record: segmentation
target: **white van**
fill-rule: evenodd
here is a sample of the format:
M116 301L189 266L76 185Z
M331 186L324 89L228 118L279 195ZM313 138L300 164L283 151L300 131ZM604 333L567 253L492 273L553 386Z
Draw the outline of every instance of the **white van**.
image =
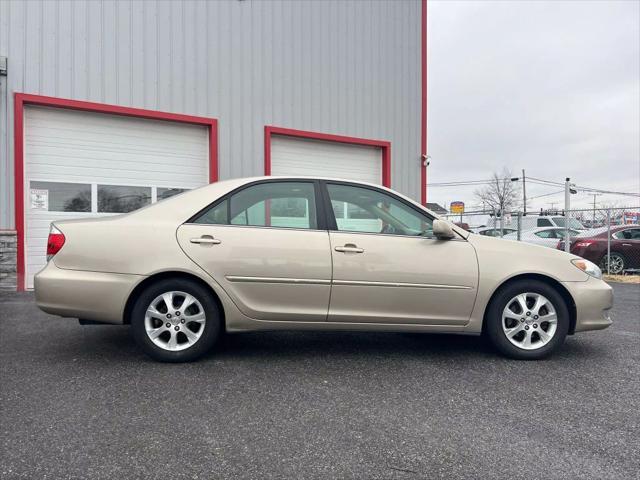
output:
M559 215L540 216L536 215L521 216L522 225L521 230L528 230L540 227L554 227L565 228L566 217ZM586 230L586 227L578 220L574 218L568 218L569 228L575 230Z

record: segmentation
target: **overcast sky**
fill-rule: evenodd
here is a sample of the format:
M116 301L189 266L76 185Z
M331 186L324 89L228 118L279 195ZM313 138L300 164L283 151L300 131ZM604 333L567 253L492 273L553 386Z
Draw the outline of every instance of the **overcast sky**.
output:
M428 152L432 158L428 182L484 179L506 166L519 175L522 168L532 177L561 181L567 176L580 185L625 191L640 192L640 0L604 1L540 1L428 0ZM428 199L443 204L459 199L474 204L473 187L444 188L433 186L428 189ZM601 196L598 201L640 205L640 198ZM563 194L531 201L533 208L548 207L550 202L563 202ZM553 192L556 188L527 184L528 197ZM572 196L573 205L587 205L594 197L582 193Z

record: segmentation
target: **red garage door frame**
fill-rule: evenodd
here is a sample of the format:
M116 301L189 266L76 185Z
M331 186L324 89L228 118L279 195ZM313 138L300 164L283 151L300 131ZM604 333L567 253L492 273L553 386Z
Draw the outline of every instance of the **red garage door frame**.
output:
M17 291L24 291L26 287L25 280L25 223L24 200L24 109L25 105L29 105L64 108L68 109L133 117L193 124L207 127L209 131L209 179L210 183L218 181L218 126L217 119L120 106L15 92L14 97L14 123L15 215L15 223L17 235Z
M388 188L391 188L391 144L389 141L377 140L354 137L300 130L273 126L265 126L264 145L264 172L266 176L271 176L271 145L272 135L279 135L318 140L358 145L380 147L382 154L382 185Z

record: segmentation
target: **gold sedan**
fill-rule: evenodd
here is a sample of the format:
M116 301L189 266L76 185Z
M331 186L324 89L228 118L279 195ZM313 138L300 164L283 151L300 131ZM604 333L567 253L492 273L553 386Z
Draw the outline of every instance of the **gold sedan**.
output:
M128 214L113 217L54 222L48 239L48 265L35 276L36 302L41 309L51 314L82 319L81 323L129 324L140 347L156 360L175 362L195 360L210 350L223 332L270 330L357 330L485 334L500 352L515 359L539 359L560 348L567 334L609 327L612 290L602 279L599 268L585 259L552 249L472 234L438 218L435 214L396 192L375 185L330 179L264 177L223 181L190 191Z

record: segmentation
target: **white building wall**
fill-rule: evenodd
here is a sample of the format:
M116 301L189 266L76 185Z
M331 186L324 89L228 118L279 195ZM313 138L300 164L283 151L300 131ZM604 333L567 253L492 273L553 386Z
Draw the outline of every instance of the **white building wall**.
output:
M13 92L21 92L219 118L220 179L261 174L264 170L264 125L269 125L391 141L391 187L419 199L420 109L420 0L409 0L207 1L38 1L0 0L0 56L8 57L8 77L0 77L0 228L14 228L13 125Z

